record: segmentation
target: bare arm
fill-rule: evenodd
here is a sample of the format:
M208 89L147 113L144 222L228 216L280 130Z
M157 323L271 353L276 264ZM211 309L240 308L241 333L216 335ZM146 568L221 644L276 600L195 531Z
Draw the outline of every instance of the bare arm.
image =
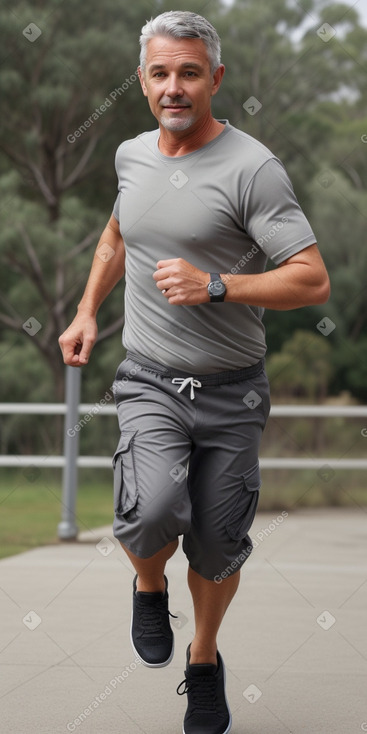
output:
M112 214L101 236L97 246L87 284L83 295L78 307L77 315L66 331L59 337L59 342L63 355L64 362L69 365L78 367L87 364L92 349L96 341L98 332L96 318L99 307L125 273L125 250L118 223Z
M230 278L227 283L227 292L225 300L231 302L236 302L278 310L288 310L305 306L323 303L328 300L330 293L330 287L328 275L316 243L287 259L274 270L256 275L241 275Z
M259 274L240 275L220 274L228 289L224 301L240 303L272 309L287 310L326 302L329 296L330 288L328 275L317 245L313 244L284 261L277 269ZM177 305L196 305L210 301L207 288L211 275L196 268L185 260L179 258L169 260L159 261L153 277L157 286L164 294L170 304Z

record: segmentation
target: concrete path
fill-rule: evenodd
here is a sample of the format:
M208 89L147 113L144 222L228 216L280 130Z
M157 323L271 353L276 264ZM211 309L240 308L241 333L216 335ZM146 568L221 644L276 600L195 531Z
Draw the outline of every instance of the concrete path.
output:
M0 561L0 726L2 734L64 734L75 731L88 734L180 734L186 696L178 697L175 689L183 679L185 651L193 632L193 610L186 582L186 561L180 550L168 564L171 611L178 615L175 625L176 652L170 667L151 671L136 662L129 640L132 570L107 527L82 535L81 542L44 547ZM258 514L251 533L258 546L244 568L240 589L226 617L220 636L220 648L227 667L227 692L233 715L232 734L357 734L367 730L367 534L366 511L342 510L302 511L281 519L275 514Z

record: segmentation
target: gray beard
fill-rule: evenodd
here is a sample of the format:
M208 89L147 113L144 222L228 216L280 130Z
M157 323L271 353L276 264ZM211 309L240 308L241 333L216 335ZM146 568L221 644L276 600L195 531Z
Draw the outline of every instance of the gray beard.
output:
M192 115L183 119L172 119L174 118L167 119L163 113L160 118L160 122L164 128L170 131L182 131L187 129L193 124L194 120L194 116Z

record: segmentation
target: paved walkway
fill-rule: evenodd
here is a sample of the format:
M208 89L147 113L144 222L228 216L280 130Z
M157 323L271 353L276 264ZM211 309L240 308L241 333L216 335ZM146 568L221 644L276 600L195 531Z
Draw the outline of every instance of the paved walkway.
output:
M179 615L175 624L176 652L170 667L153 671L136 663L129 640L132 570L107 527L82 535L82 542L44 547L0 561L0 717L2 734L58 734L75 731L88 734L180 734L186 698L176 696L176 687L183 678L185 651L193 632L193 611L186 583L186 561L180 550L169 563L171 611ZM259 545L244 568L240 590L228 613L220 635L220 647L227 666L227 689L233 715L232 734L356 734L367 730L367 543L366 512L346 510L302 511L274 521L276 514L258 514L251 533Z

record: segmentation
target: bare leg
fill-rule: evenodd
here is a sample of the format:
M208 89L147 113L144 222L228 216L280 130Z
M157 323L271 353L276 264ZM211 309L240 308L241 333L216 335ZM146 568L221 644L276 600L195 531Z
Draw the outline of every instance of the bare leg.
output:
M151 557L144 559L138 557L132 553L121 543L121 546L128 556L133 565L138 576L137 583L137 591L152 592L165 591L164 573L166 562L175 552L178 545L178 540L174 540Z
M205 579L189 567L188 574L188 584L193 598L196 630L190 649L190 663L210 663L217 664L217 647L216 640L218 631L225 613L238 588L240 577L239 571L223 580L221 584Z

